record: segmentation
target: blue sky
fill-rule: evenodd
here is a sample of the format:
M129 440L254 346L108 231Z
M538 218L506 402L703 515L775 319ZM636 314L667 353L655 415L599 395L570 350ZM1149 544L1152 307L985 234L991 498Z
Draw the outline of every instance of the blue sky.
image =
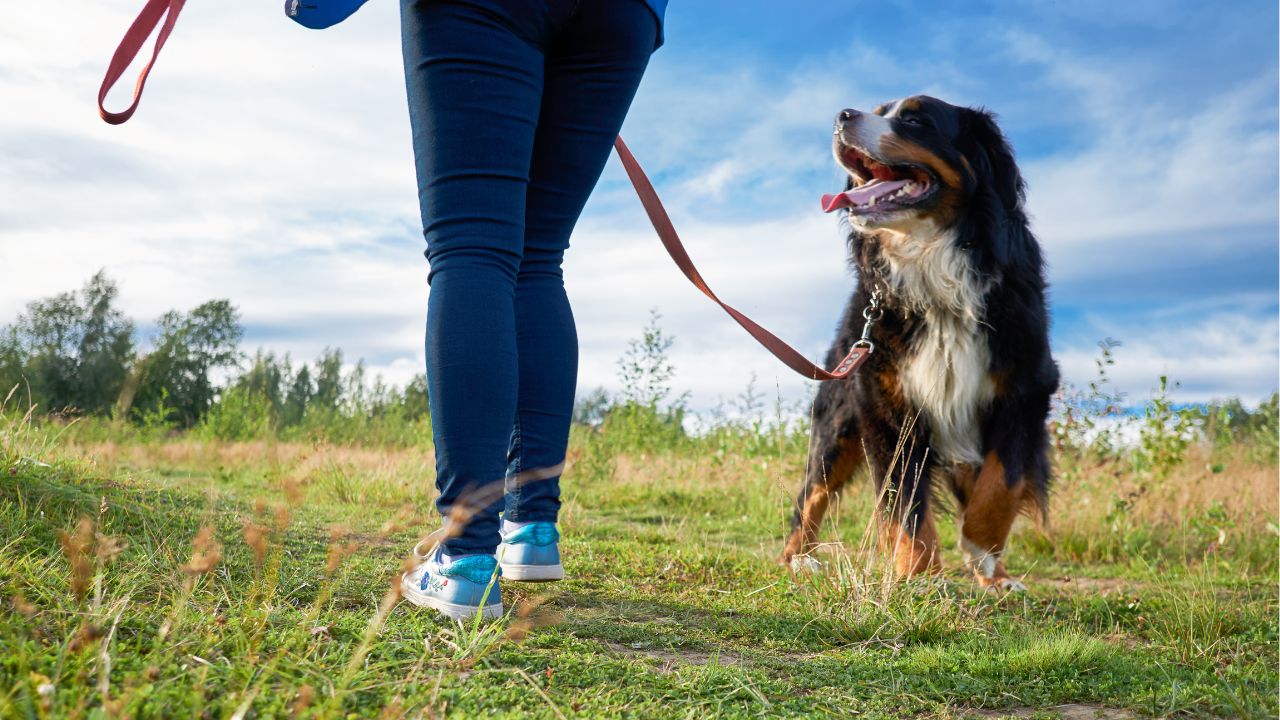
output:
M817 197L841 184L829 152L830 120L837 111L922 92L998 112L1029 183L1029 207L1049 261L1055 352L1069 381L1087 382L1097 341L1108 336L1124 341L1114 375L1135 402L1145 399L1161 373L1181 382L1182 401L1234 394L1254 401L1277 386L1277 11L1274 3L1112 2L736 2L673 0L668 13L667 44L655 55L623 133L653 176L694 258L719 293L816 358L823 353L850 287L838 222L818 211ZM242 307L250 346L265 345L309 360L327 345L340 346L397 382L421 368L425 281L399 58L396 2L373 0L347 23L327 32L304 31L285 20L275 4L247 9L192 0L154 74L138 118L119 129L99 123L91 105L105 62L141 1L103 0L67 16L26 3L0 31L0 96L13 111L0 116L0 266L0 323L12 320L27 300L77 286L101 266L120 281L125 308L145 323L165 310L226 296ZM616 164L611 163L575 234L565 270L582 340L582 389L616 386L616 359L655 306L675 339L676 385L703 409L738 394L754 374L761 390L797 401L810 392L686 283L666 258Z

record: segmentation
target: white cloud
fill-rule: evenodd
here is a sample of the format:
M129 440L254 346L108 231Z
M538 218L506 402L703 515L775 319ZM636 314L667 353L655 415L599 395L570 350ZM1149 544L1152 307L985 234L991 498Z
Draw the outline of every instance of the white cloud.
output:
M1029 205L1043 240L1062 255L1119 238L1142 238L1146 247L1129 251L1159 250L1161 233L1227 229L1276 221L1277 210L1277 140L1274 72L1225 84L1222 91L1195 108L1173 108L1155 98L1146 97L1114 67L1076 57L1023 34L1012 35L1013 55L1043 70L1046 81L1062 88L1076 102L1093 142L1076 153L1052 155L1023 165L1030 184Z
M28 300L76 287L101 266L120 282L124 309L141 321L215 297L231 298L260 342L301 359L335 345L401 383L421 367L426 287L394 2L371 2L347 23L322 33L304 31L282 18L279 9L190 3L154 73L137 118L121 128L100 123L92 105L106 60L140 4L134 0L103 0L60 14L29 4L16 6L0 34L0 94L11 111L1 115L0 214L0 323L10 320ZM670 47L657 55L625 131L664 195L693 257L717 292L817 360L823 355L851 287L836 221L817 212L817 197L840 182L829 156L829 122L837 110L923 90L960 102L1040 104L1077 125L1086 144L1025 162L1037 232L1046 244L1056 283L1090 276L1101 262L1140 273L1145 256L1170 254L1164 234L1236 224L1274 224L1276 212L1274 75L1224 80L1222 93L1189 112L1161 104L1113 63L1063 51L1026 33L1002 40L1010 62L1042 87L1034 99L1022 100L940 56L890 54L869 43L816 52L793 67L769 72L746 63L687 68ZM582 340L581 389L616 385L616 359L656 306L676 343L677 390L692 389L695 407L740 393L754 372L762 390L792 400L808 396L809 384L773 360L725 315L688 285L666 258L616 165L611 165L573 241L565 268ZM1212 323L1157 322L1130 314L1090 318L1091 327L1126 340L1118 370L1136 398L1164 367L1195 393L1257 395L1275 386L1274 305L1218 308ZM1088 378L1092 348L1059 348L1069 379ZM1212 348L1189 360L1182 349L1215 332ZM1219 243L1257 242L1225 233ZM1235 331L1255 341L1228 342Z
M1093 318L1101 337L1124 337L1123 345L1115 351L1116 365L1108 371L1118 390L1125 392L1130 403L1140 404L1149 399L1161 376L1168 377L1171 389L1175 383L1181 386L1171 393L1178 402L1200 402L1237 395L1247 402L1255 402L1277 386L1277 358L1280 354L1280 328L1275 319L1222 311L1170 317L1167 313L1154 313L1123 325L1107 318ZM1057 359L1064 374L1080 387L1096 373L1097 348L1071 348L1057 352Z

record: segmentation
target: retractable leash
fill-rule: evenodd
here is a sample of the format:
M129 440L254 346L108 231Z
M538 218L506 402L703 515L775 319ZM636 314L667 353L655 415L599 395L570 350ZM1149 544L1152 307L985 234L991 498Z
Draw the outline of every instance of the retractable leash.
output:
M285 13L291 19L306 27L313 29L324 29L343 21L362 6L367 0L285 0Z
M121 124L130 119L136 110L149 75L161 51L170 35L187 0L147 0L141 12L127 31L110 61L98 94L99 115L109 124ZM286 16L303 26L314 29L324 29L344 20L359 9L367 0L286 0L284 7ZM107 111L104 104L107 94L138 54L156 27L160 26L150 60L141 71L135 85L131 103L125 110L118 112Z
M864 310L865 323L862 335L836 367L829 371L809 361L799 352L744 314L720 299L708 286L686 251L661 201L643 170L620 136L615 141L615 149L638 196L665 249L680 270L698 290L715 302L765 348L790 368L808 378L821 381L841 379L856 371L875 350L870 335L872 326L881 316L879 290L872 293L869 307ZM171 32L186 0L148 0L142 11L126 33L110 62L98 95L98 107L102 119L111 124L120 124L128 120L136 110L149 73ZM344 20L361 7L367 0L286 0L284 8L287 16L300 24L313 29L327 28ZM106 96L141 50L147 39L160 26L151 58L138 77L130 106L121 112L108 112L104 106ZM827 212L836 209L828 196L823 198L823 207Z

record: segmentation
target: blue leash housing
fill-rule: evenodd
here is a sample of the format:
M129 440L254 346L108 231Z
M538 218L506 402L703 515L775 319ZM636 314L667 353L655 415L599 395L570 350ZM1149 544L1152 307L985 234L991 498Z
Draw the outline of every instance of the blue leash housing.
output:
M364 4L367 0L286 0L284 7L285 13L289 18L306 27L313 29L324 29L343 21L355 12Z

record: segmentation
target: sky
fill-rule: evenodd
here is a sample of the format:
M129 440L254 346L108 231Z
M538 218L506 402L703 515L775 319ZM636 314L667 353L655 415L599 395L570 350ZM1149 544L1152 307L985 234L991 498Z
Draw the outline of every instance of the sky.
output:
M622 133L649 171L695 261L718 294L817 360L824 355L853 284L838 219L820 212L818 198L843 184L830 153L830 124L837 111L920 93L997 112L1028 183L1028 207L1048 261L1054 353L1068 382L1081 387L1093 377L1098 340L1121 340L1112 376L1134 404L1148 399L1161 374L1180 384L1174 398L1187 403L1234 395L1252 403L1276 389L1279 369L1277 8L1275 2L1004 2L673 0L667 13L666 45L654 55ZM262 346L308 362L330 345L398 384L422 369L427 286L399 46L397 3L373 0L347 22L326 31L305 30L285 19L279 3L189 2L155 70L137 116L123 127L99 121L93 101L107 62L142 0L100 0L71 7L19 2L0 27L0 325L14 321L28 301L78 287L101 268L120 284L122 307L147 335L162 312L228 297L243 313L247 352ZM735 398L752 382L767 398L802 404L814 385L778 363L683 278L664 253L615 159L611 161L575 232L564 270L581 343L579 392L617 388L617 360L656 308L673 344L674 387L703 411ZM108 107L127 105L127 89L116 89Z

